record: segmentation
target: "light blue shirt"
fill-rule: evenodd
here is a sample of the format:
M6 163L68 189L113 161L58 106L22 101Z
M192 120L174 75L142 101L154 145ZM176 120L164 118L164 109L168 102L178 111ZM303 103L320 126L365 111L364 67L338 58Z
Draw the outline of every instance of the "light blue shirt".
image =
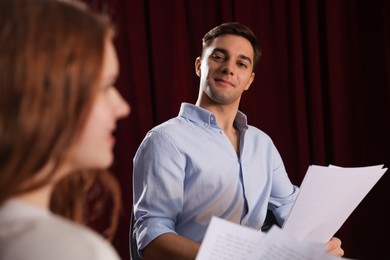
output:
M239 110L235 119L235 125L240 133L239 157L224 131L218 126L214 115L209 111L191 104L183 103L178 116L159 125L149 131L139 148L134 158L133 193L136 237L140 251L155 238L165 233L175 233L201 243L212 216L215 216L256 229L260 229L266 217L267 209L272 210L279 224L282 225L290 211L299 189L290 182L280 155L269 136L257 128L247 124L246 116Z

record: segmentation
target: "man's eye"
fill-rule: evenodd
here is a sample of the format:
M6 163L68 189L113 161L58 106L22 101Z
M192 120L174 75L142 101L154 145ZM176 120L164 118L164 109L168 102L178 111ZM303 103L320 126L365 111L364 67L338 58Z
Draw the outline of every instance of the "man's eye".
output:
M212 54L214 55L211 55L211 58L215 60L221 60L225 59L221 56L216 54Z
M244 63L240 62L239 61L238 66L243 68L247 68L247 65Z

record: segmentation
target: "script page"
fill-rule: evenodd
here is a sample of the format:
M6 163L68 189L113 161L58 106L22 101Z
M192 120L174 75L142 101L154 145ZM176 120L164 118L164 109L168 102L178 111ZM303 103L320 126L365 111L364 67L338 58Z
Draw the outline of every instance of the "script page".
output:
M382 168L383 165L353 168L328 167L312 165L309 168L300 187L300 192L289 215L282 228L283 229L298 239L316 243L326 243L339 229L353 211L382 176L386 172L387 168Z
M259 231L227 221L217 217L213 217L207 230L199 251L196 260L339 260L341 257L336 257L326 253L324 244L316 244L298 240L275 225L266 233Z
M196 259L197 260L247 260L250 255L263 237L263 233L256 230L245 227L232 222L227 221L217 217L213 217L210 222Z
M341 258L326 253L324 244L319 244L311 243L303 241L299 241L276 226L273 226L264 237L261 241L261 246L258 246L250 256L247 260L340 260ZM342 258L345 260L347 258Z

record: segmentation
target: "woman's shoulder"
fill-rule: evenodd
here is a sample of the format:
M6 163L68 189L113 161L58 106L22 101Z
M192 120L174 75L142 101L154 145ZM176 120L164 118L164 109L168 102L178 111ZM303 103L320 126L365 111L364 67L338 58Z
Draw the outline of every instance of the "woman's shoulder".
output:
M8 222L7 226L2 226L0 234L0 259L72 259L120 259L111 244L96 232L84 226L79 225L59 216L52 214L35 217L27 218Z

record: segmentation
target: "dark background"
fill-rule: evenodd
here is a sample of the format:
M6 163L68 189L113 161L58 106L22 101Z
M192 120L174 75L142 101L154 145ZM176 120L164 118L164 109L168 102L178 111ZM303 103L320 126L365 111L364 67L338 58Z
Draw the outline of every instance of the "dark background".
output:
M382 164L389 167L390 125L390 0L306 0L225 0L88 0L89 4L95 9L110 14L117 27L116 45L121 65L121 72L117 87L131 105L132 113L128 118L120 122L117 133L116 160L112 170L119 180L122 188L123 208L120 225L114 244L123 259L129 259L129 224L132 201L132 160L137 148L148 130L154 126L178 114L180 103L184 101L194 103L197 97L199 82L194 70L194 62L201 50L201 39L208 30L222 22L238 21L250 27L258 37L263 55L255 70L256 76L251 88L243 97L240 109L248 115L249 123L261 129L270 135L279 149L292 182L299 186L310 164L326 165L333 164L345 167L352 167ZM357 259L389 259L388 239L381 239L389 234L390 218L387 207L390 196L390 173L386 173L358 206L336 235L342 239L346 257Z

